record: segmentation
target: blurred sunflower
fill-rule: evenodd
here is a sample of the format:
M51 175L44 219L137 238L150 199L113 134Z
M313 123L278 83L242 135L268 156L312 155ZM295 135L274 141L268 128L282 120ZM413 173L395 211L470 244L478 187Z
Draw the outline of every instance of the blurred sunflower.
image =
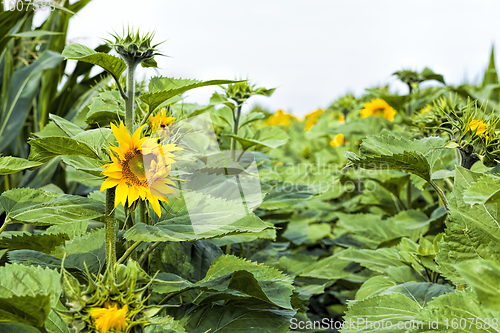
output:
M161 216L160 200L168 203L167 196L175 192L175 184L168 176L175 156L172 151L183 150L174 144L162 144L155 138L146 137L141 138L142 125L131 137L122 121L118 127L111 123L111 128L119 146L115 147L110 147L112 163L102 166L106 169L102 172L107 178L100 187L101 192L116 185L115 208L120 203L125 206L128 202L129 208L137 199L146 200L150 203L157 215Z
M173 117L167 116L167 112L163 107L160 112L158 112L155 116L151 115L149 117L149 126L152 132L154 133L158 133L158 137L162 137L171 133L169 127L173 124L176 119L177 118Z
M360 110L360 117L363 118L371 116L377 116L382 117L390 121L393 121L395 116L396 112L387 102L381 99L377 98L378 99L373 99L369 102L365 103L364 109Z
M305 131L309 131L318 120L318 118L326 111L322 109L318 109L306 115L305 118L306 120Z
M343 145L344 143L344 135L341 133L340 133L336 135L333 140L330 141L330 145L334 147L338 147Z
M338 122L343 123L345 122L345 116L344 115L340 115L338 118Z
M117 304L111 304L110 302L106 302L103 308L96 308L89 311L90 315L94 321L95 327L101 333L106 333L112 330L115 332L125 332L128 325L127 318L128 306L124 305L121 309L118 309Z
M426 105L426 106L422 108L419 112L419 113L424 114L422 113L426 113L426 112L431 110L431 106L430 105Z
M270 116L266 121L266 125L271 126L281 125L285 126L289 126L294 121L298 121L298 119L292 115L284 113L282 109L278 109L276 113Z

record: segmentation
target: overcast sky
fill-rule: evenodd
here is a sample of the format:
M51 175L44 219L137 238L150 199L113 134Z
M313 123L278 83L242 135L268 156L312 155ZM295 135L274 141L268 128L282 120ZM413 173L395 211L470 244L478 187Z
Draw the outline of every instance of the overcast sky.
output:
M126 25L155 30L157 41L167 40L160 48L168 57L158 57L160 75L208 80L217 79L248 78L259 85L279 88L271 98L255 97L249 104L259 103L274 111L279 107L299 116L328 105L346 92L362 93L365 88L388 83L395 89L401 88L391 75L395 70L406 69L422 70L426 66L444 75L446 81L455 84L480 79L488 61L491 46L500 42L500 27L499 23L500 1L486 0L463 1L459 0L380 1L368 0L312 0L308 1L282 0L93 0L70 22L69 39L94 48L100 41L97 37L108 38L108 32L119 31ZM189 93L188 101L206 104L215 88L207 87ZM139 75L157 75L153 70L146 70Z

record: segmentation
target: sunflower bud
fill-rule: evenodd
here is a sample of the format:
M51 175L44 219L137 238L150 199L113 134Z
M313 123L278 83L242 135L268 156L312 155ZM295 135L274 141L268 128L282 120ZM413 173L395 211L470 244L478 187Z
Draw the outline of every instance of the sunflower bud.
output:
M140 36L139 30L135 31L129 29L126 35L123 32L123 37L116 34L112 34L116 41L106 40L108 45L113 47L118 54L124 59L129 66L135 66L141 63L143 67L157 67L156 61L154 60L154 56L161 55L156 48L160 43L152 46L152 40L154 36L154 33L147 33L146 35Z
M147 297L143 296L147 289L154 281L135 261L129 260L127 265L117 265L115 278L110 274L99 275L95 280L87 270L86 275L87 285L81 285L79 281L62 267L61 280L63 288L63 303L68 310L56 310L62 319L67 323L69 327L81 333L134 332L142 332L142 327L152 323L152 317L162 308L158 306L144 306Z
M226 90L225 89L227 98L231 99L238 103L239 104L243 103L252 96L253 92L253 86L249 85L247 81L241 81L243 82L238 82L233 84L229 84Z

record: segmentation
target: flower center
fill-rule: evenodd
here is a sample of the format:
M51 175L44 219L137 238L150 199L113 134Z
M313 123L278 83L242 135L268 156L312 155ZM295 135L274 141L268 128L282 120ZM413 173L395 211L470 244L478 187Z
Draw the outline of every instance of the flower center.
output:
M380 116L384 114L384 112L385 108L377 108L373 110L373 114L377 116Z
M129 150L125 155L125 161L122 162L122 172L126 179L129 186L134 185L143 186L147 186L147 179L146 175L144 162L142 153L137 150Z

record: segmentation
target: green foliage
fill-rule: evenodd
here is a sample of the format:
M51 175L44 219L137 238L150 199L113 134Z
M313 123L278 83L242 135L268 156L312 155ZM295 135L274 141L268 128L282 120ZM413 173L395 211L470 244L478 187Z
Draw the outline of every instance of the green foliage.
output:
M17 221L37 225L49 225L74 222L80 220L87 220L103 216L104 212L104 205L100 202L79 196L46 192L45 191L26 188L21 188L3 192L0 198L0 202L7 215L5 219L9 222Z
M77 60L100 66L113 76L117 81L122 74L126 70L127 66L125 62L119 58L108 54L107 53L97 52L81 44L74 43L67 45L61 55L66 59L70 59Z

